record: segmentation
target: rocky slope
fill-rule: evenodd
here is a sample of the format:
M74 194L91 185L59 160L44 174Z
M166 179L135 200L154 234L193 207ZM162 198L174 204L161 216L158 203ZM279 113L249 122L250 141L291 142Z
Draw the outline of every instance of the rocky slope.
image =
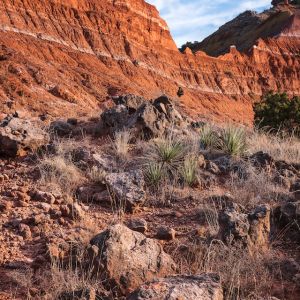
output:
M0 88L1 114L17 110L26 110L32 114L53 117L64 115L73 116L92 116L109 104L107 96L129 92L152 98L164 92L175 97L179 85L184 88L185 94L181 99L182 109L196 118L207 117L223 120L229 119L250 124L252 117L252 102L268 90L286 90L292 94L300 94L299 61L299 9L291 6L280 8L279 16L273 16L274 22L283 15L288 25L276 29L277 36L269 39L269 33L262 36L253 34L253 38L247 47L252 45L257 37L264 37L246 54L238 52L235 48L231 48L229 52L218 57L211 57L200 51L193 53L188 49L183 53L179 52L171 36L167 25L160 17L156 8L142 0L75 0L71 1L59 0L36 1L20 0L13 1L4 0L0 1Z
M238 16L236 18L222 26L214 33L199 43L197 42L189 45L191 49L195 52L200 50L205 52L210 55L215 56L226 54L231 45L235 45L238 50L244 52L249 51L259 38L260 39L273 38L287 36L291 38L295 38L295 41L288 41L290 45L296 49L299 45L299 11L294 6L276 5L276 6L261 13L257 13L254 11L246 11Z
M153 101L128 95L124 97L114 98L115 106L103 112L99 121L84 122L74 119L66 121L54 121L49 131L42 137L38 124L12 115L0 124L0 230L0 300L18 299L49 300L101 299L110 300L159 300L217 300L236 299L300 299L300 233L299 229L300 215L300 139L281 139L249 132L246 140L250 148L240 150L240 156L233 155L227 146L220 148L224 141L224 128L212 127L216 141L206 148L203 127L201 132L186 123L170 98L161 97ZM139 139L142 132L156 138L148 140ZM125 138L130 128L132 144ZM171 148L173 158L165 160ZM107 128L114 137L107 139ZM190 158L193 165L186 170ZM267 147L261 142L270 139ZM120 127L128 130L120 133Z

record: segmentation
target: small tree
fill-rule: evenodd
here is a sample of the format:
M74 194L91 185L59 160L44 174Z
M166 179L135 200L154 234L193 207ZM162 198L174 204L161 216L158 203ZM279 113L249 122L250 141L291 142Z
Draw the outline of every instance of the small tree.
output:
M184 91L182 87L179 87L177 94L178 97L182 97L184 95Z
M256 125L263 127L270 127L276 129L281 128L288 131L296 129L300 127L300 98L296 96L290 99L286 93L276 93L270 92L263 97L261 102L254 105L255 121Z

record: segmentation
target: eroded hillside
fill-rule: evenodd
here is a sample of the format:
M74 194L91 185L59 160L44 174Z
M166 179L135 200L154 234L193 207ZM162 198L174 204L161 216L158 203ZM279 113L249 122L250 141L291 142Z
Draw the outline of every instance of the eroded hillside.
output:
M289 15L289 26L280 29L280 34L270 39L259 40L257 46L251 48L248 54L241 53L233 48L226 54L217 58L208 56L200 51L193 53L188 50L183 54L178 51L166 24L160 17L156 8L142 0L97 1L93 0L61 1L33 1L19 0L13 1L3 0L0 4L0 80L1 112L5 113L17 110L26 110L32 114L53 117L64 115L79 116L91 115L110 104L106 96L130 92L151 98L163 93L175 96L179 86L184 88L185 94L181 99L183 110L198 118L204 117L224 120L229 119L250 124L253 116L251 103L268 90L286 90L292 94L300 94L299 73L299 18L298 9L284 6L280 14Z

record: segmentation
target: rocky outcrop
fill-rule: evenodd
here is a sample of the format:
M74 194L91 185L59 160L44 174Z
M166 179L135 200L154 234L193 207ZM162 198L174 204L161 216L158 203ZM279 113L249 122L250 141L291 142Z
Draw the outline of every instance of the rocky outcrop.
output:
M31 121L12 116L7 116L0 124L0 156L13 157L20 155L25 155L28 151L32 151L37 150L37 148L47 143L48 139L48 135L37 124L33 124Z
M152 101L147 101L143 98L131 95L122 96L115 99L116 106L102 113L101 118L102 122L100 125L106 131L112 133L123 130L128 130L135 138L140 137L146 139L161 136L173 129L174 130L180 128L180 130L184 129L187 125L180 113L176 109L173 101L166 96L162 96Z
M177 300L181 299L188 300L193 300L197 299L202 300L223 300L223 293L221 285L219 276L215 274L201 274L203 275L178 276L168 277L161 279L156 280L152 282L144 284L136 291L127 297L127 300L156 300L160 299L167 300Z
M90 243L91 245L90 251L91 255L91 261L94 267L94 272L102 276L104 280L108 281L111 285L119 287L122 293L131 292L145 282L161 277L172 275L175 271L176 265L170 256L164 252L160 244L155 240L147 238L141 233L134 231L123 225L114 225L93 238Z
M238 244L249 248L250 251L262 251L266 250L269 246L270 226L270 207L267 205L262 205L255 208L252 212L248 214L241 212L237 206L229 207L220 212L219 217L220 230L219 233L220 238L228 244Z
M5 113L24 108L33 114L51 117L94 115L96 110L107 108L108 96L125 93L134 93L151 99L163 93L176 97L179 85L184 89L184 95L180 99L183 109L195 118L206 116L224 120L229 119L250 124L253 115L252 103L268 90L286 90L293 94L300 94L299 77L299 8L281 6L276 11L259 15L248 13L244 16L253 26L232 26L226 33L227 38L220 38L212 47L221 48L225 56L211 57L200 51L194 53L188 50L183 53L179 52L171 36L166 23L160 17L155 7L142 0L77 0L73 1L59 0L53 1L3 0L0 4L0 93L1 105L0 113ZM239 53L237 49L244 49L245 45L251 49L247 54ZM239 36L242 40L238 44L232 37ZM236 44L237 48L228 49L232 44ZM220 40L223 46L219 47Z
M143 173L140 171L134 171L136 170L128 172L120 173L111 173L106 176L105 179L106 184L111 195L112 200L115 204L117 208L121 208L126 209L132 211L138 206L143 204L146 198L146 193L144 189L145 184L144 179Z

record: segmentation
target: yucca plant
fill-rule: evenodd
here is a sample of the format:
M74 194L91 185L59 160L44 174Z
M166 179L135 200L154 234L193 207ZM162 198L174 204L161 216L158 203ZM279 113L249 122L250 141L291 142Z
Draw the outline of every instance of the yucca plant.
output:
M163 169L170 171L178 170L182 163L183 162L186 150L184 143L180 141L176 141L174 137L167 137L166 139L162 139L156 140L150 148L147 157L149 162L154 162L158 164L161 164Z
M204 125L200 130L200 148L206 150L211 149L215 149L217 146L219 138L218 137L217 133L213 130L212 126L208 125Z
M154 162L150 162L146 167L144 171L144 176L146 181L148 185L153 186L158 186L159 183L163 180L164 176L164 171L161 164L158 164Z
M198 162L196 156L187 156L184 161L183 165L180 171L180 173L185 184L191 187L195 186L196 185L198 181L197 174L197 164Z
M238 156L243 155L247 148L246 138L246 134L243 128L239 127L229 126L221 131L220 149L233 156Z

